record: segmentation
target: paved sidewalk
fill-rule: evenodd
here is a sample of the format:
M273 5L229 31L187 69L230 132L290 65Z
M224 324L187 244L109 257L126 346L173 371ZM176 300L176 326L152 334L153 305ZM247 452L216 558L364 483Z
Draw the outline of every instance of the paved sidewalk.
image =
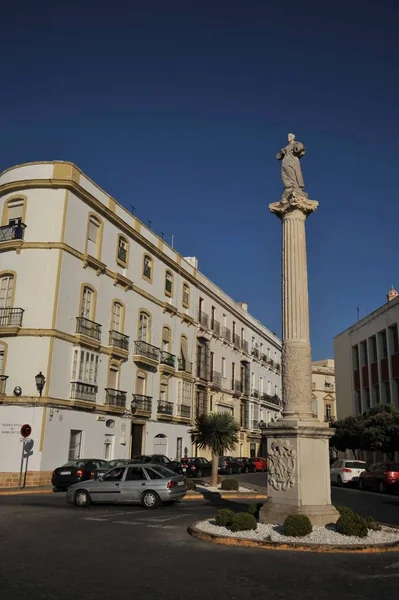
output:
M41 494L48 493L52 492L52 485L48 486L38 486L26 487L21 489L17 488L0 488L0 496L9 495L18 495L37 494Z

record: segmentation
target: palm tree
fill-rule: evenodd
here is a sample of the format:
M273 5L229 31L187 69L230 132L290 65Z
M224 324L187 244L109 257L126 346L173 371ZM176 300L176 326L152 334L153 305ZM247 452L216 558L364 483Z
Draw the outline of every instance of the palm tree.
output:
M210 449L212 454L212 467L211 486L217 486L219 456L223 455L226 450L233 450L238 441L239 426L232 415L226 412L221 413L201 414L196 418L194 428L190 430L192 443L201 449Z

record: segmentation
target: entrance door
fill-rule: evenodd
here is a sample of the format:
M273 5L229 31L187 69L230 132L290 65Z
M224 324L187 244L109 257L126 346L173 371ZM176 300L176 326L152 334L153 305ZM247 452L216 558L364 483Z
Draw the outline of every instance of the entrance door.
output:
M167 448L168 444L167 437L163 434L158 434L158 435L154 437L153 448L153 454L159 454L167 456Z
M142 449L143 429L143 425L137 424L132 423L131 436L132 436L131 451L131 458L142 454Z

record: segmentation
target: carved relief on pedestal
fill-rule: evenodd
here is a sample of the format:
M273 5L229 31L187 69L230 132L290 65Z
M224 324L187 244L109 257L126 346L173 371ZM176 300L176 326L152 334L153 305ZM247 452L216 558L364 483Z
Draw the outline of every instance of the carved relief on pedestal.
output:
M293 411L297 413L311 413L311 354L310 345L305 342L286 342L283 347L282 360L282 395L285 405L285 411Z
M268 454L268 484L277 491L286 491L289 487L293 487L295 484L294 472L296 461L296 450L291 444L289 440L278 439L272 442Z

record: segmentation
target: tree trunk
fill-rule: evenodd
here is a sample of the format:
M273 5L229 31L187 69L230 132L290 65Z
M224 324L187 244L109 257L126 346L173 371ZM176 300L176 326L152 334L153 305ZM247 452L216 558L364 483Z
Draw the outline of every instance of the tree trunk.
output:
M217 487L218 473L219 460L219 456L217 454L213 453L212 454L212 471L210 485L214 487Z

